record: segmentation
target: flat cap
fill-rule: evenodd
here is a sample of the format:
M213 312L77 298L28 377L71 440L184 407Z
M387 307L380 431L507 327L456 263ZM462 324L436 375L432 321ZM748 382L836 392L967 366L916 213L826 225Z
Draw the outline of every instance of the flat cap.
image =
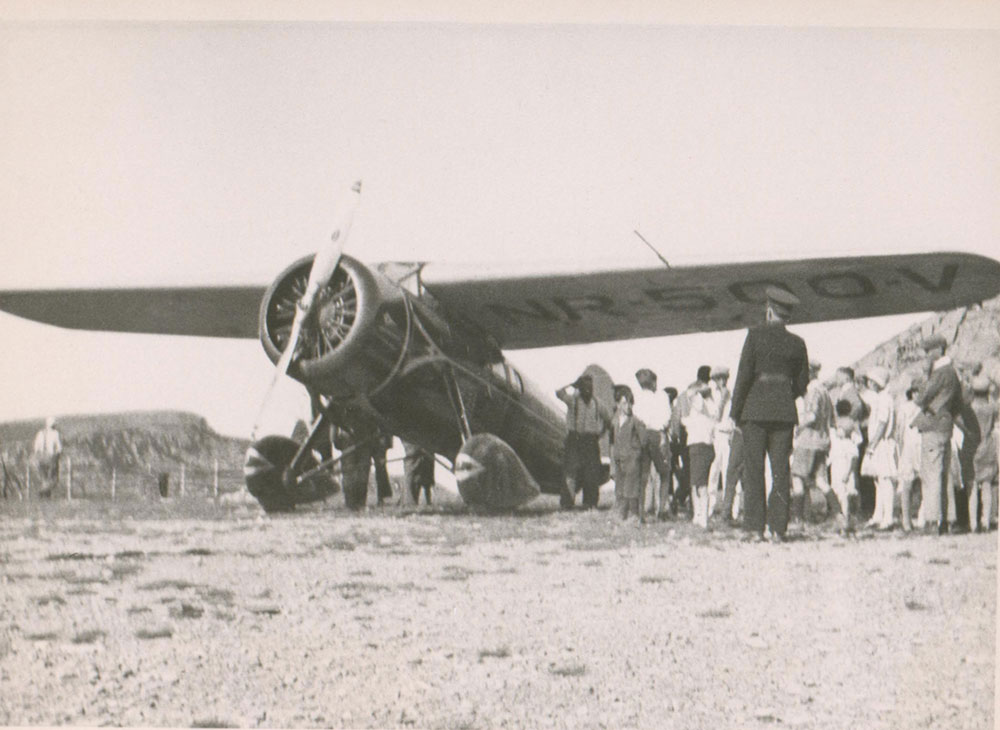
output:
M573 386L578 387L584 383L592 385L593 381L592 377L588 374L582 374L575 380Z
M728 367L723 365L718 366L712 366L710 378L721 377L727 377L730 375L730 371Z
M678 391L676 387L671 386L663 387L663 391L670 397L675 399L678 395Z
M924 339L921 344L922 349L928 351L939 347L943 348L947 347L947 342L943 335L937 334L935 333Z
M971 388L973 392L980 393L985 393L990 390L991 384L989 377L982 375L974 377L971 383Z

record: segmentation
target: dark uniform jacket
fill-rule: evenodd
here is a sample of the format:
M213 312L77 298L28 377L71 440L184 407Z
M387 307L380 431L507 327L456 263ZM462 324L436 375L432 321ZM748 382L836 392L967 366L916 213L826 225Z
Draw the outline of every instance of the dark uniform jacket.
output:
M962 390L961 383L953 366L949 362L933 370L924 389L916 397L916 402L922 409L923 415L915 420L915 425L920 432L935 432L951 435L954 420L963 408Z
M737 423L747 421L797 423L796 398L804 395L809 381L807 349L802 338L789 332L779 323L770 323L749 329L743 348L732 396L731 416Z

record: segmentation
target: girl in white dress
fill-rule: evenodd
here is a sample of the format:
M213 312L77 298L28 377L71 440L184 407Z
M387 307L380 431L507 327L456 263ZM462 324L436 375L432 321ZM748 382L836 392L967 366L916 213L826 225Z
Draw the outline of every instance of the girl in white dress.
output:
M865 375L868 386L873 395L873 404L868 423L868 446L862 465L864 474L875 478L876 486L876 498L875 509L871 522L878 529L889 530L893 525L893 511L895 491L895 483L898 473L898 455L895 437L895 410L892 396L886 388L889 380L888 370L881 366L875 366Z

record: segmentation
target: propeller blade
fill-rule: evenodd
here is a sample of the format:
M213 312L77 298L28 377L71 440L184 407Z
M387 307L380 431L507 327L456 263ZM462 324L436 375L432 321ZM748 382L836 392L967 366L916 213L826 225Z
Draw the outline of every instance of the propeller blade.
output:
M339 201L334 210L334 227L327 245L316 254L305 291L300 302L301 307L308 315L316 295L330 280L339 264L360 198L361 181L356 181L346 199Z
M282 376L286 374L298 345L303 323L311 311L317 295L322 288L328 284L339 264L343 254L344 247L360 200L361 180L355 182L347 196L338 201L334 209L334 228L327 245L318 251L314 259L305 291L297 304L288 341L276 365L274 375L264 397L253 426L251 438L256 439L261 418L278 382Z

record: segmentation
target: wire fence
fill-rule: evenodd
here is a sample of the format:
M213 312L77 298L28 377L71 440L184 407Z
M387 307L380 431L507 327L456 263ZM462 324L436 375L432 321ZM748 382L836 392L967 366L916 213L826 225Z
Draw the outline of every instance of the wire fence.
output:
M245 488L242 466L215 461L212 466L179 464L153 465L147 467L123 466L107 467L90 463L75 463L71 457L63 457L59 463L58 476L46 479L37 463L30 459L3 458L0 464L0 498L20 500L44 499L141 500L199 496L217 499L229 493L237 492Z

